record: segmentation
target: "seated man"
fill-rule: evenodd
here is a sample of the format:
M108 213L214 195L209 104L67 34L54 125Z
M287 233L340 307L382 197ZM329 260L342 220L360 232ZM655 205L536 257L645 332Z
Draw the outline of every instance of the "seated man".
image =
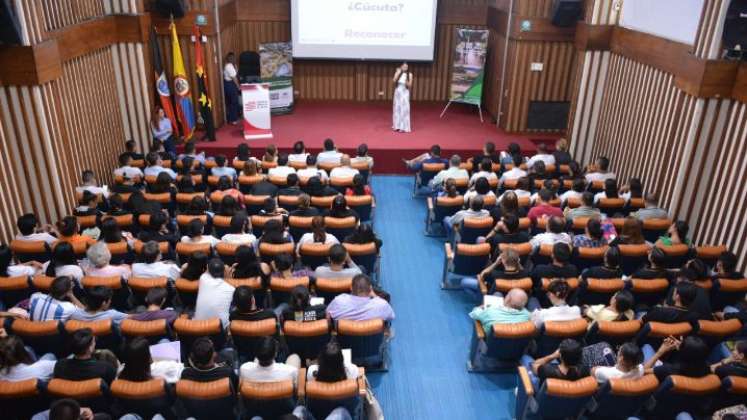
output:
M130 318L137 321L149 321L161 319L165 319L170 326L178 317L178 313L174 310L170 308L164 309L163 307L169 294L166 289L161 287L155 287L148 290L148 291L145 297L146 310L142 312L130 315Z
M115 177L120 176L131 179L139 178L141 180L143 179L144 175L141 169L136 167L131 166L132 159L131 155L127 153L124 153L119 156L119 163L120 167L114 170Z
M561 217L550 217L546 224L546 232L535 235L530 241L535 252L544 244L550 244L563 243L570 247L572 241L570 235L564 231L565 227L565 219Z
M154 241L149 241L144 244L142 248L142 257L144 262L140 263L136 263L132 265L132 277L139 277L149 278L160 277L166 277L172 282L179 278L180 274L180 268L175 264L171 262L166 262L160 261L162 257L158 243Z
M57 360L54 370L54 378L79 381L90 379L99 378L103 379L108 385L116 378L116 368L111 364L107 362L98 360L93 357L94 352L96 348L96 338L90 328L84 328L74 332L70 337L71 349L74 357Z
M543 278L572 278L578 276L578 268L574 265L569 263L571 255L571 250L570 246L562 242L558 242L553 245L552 254L551 256L552 260L551 264L540 264L535 266L532 272L533 283L536 289L540 288Z
M71 315L70 319L89 322L110 319L115 323L119 323L128 317L127 314L110 308L112 300L113 292L111 288L103 286L96 286L86 289L85 303L86 302L85 308L79 308Z
M674 323L681 322L693 322L698 320L698 314L689 309L695 300L697 293L697 286L688 282L680 282L675 287L673 294L673 305L659 305L652 308L641 318L643 323L652 322Z
M453 155L449 161L449 167L441 171L437 174L434 177L430 182L430 185L433 189L442 187L445 181L450 178L457 180L461 179L465 180L469 180L469 174L466 169L460 169L461 159L459 155Z
M50 409L37 413L30 420L108 420L112 417L105 413L95 413L88 407L81 407L77 401L67 398L54 400L50 405Z
M240 368L240 378L242 381L255 382L278 382L292 380L295 387L298 377L298 370L300 366L300 358L296 355L289 356L285 363L278 363L275 361L277 357L279 344L274 337L263 337L257 346L256 355L256 359L242 364Z
M59 239L48 232L54 232L54 228L50 225L45 226L43 229L37 229L38 220L35 214L31 213L27 213L17 218L17 226L20 233L16 235L15 239L22 241L43 241L51 245Z
M465 210L460 210L453 215L444 217L443 221L443 225L448 237L451 237L454 227L459 227L466 218L485 218L490 217L490 212L483 208L484 204L484 200L482 196L473 196L469 202L469 208Z
M499 185L501 186L508 180L517 180L528 176L526 171L520 167L523 162L523 157L519 154L515 154L511 156L513 164L512 168L504 171L499 179Z
M277 162L277 166L268 170L268 176L272 177L285 178L290 174L295 174L296 170L292 167L288 166L288 154L283 153L278 156Z
M351 161L349 157L343 156L340 160L341 166L333 168L330 172L330 178L351 178L360 173L358 170L350 166Z
M314 276L318 278L350 278L362 273L361 270L350 257L346 249L341 244L335 244L330 247L329 256L329 264L327 264L317 267L314 272Z
M73 292L73 280L69 277L65 276L55 277L50 286L49 294L38 292L31 295L29 306L29 318L33 321L45 321L50 320L67 321L77 308L84 308L83 304L76 298Z
M148 227L140 230L138 234L138 240L145 243L150 241L159 242L169 242L170 246L174 247L180 238L178 234L169 229L170 220L167 212L163 211L151 214Z
M489 181L497 181L497 177L496 173L492 169L492 161L488 159L484 159L481 161L474 164L479 164L479 171L475 170L469 181L469 186L472 187L479 178L485 178Z
M521 289L511 289L503 299L501 304L494 305L486 307L484 306L475 307L469 314L470 318L480 322L486 333L490 332L494 324L511 324L529 321L530 317L529 312L525 309L528 299L528 297L525 291Z
M736 270L738 260L735 254L728 251L723 251L720 255L714 268L714 274L716 278L729 279L740 279L745 277L742 272Z
M606 246L607 242L605 238L599 218L591 218L588 222L585 229L585 233L576 235L573 238L573 247L576 248L582 247L589 248L597 248Z
M125 142L125 153L130 155L130 157L134 160L141 160L145 159L143 154L136 151L136 144L134 140L130 139Z
M195 141L188 141L184 146L184 153L179 155L177 159L179 160L183 160L186 158L190 158L200 163L200 165L205 165L206 157L205 152L196 153L196 146Z
M484 144L480 155L475 155L472 159L473 165L478 165L486 159L494 163L500 163L500 154L496 149L495 142L489 141Z
M530 277L530 272L522 267L518 253L514 250L509 248L498 255L494 262L487 267L478 274L477 278L464 277L461 281L461 287L469 294L478 301L482 300L482 294L479 287L479 282L483 282L486 286L489 294L493 294L495 290L495 280L500 279L515 280Z
M334 142L332 139L329 138L324 141L323 146L323 151L318 154L317 159L317 164L339 164L343 154L336 149Z
M382 319L385 321L392 321L395 316L393 309L388 302L375 294L368 276L362 274L358 274L352 280L352 294L344 293L339 295L332 300L327 308L327 313L328 317L334 320L344 319L360 321L374 319Z
M225 281L225 266L222 260L218 258L214 258L209 261L207 272L201 275L199 279L199 286L193 319L198 320L204 320L219 317L224 327L228 327L229 321L230 309L233 298L235 287Z
M547 151L547 145L544 143L537 143L537 154L531 157L527 162L527 168L532 169L535 163L539 161L543 161L545 166L555 164L555 156Z
M667 210L658 206L658 196L654 193L646 193L644 201L645 207L631 214L631 216L635 217L641 221L649 219L668 219L669 215Z
M289 173L286 178L286 187L279 190L278 189L277 196L298 196L304 193L299 186L299 176L295 173Z
M711 371L721 378L729 376L747 377L747 339L736 342L730 355L717 363L711 365Z
M643 360L643 354L640 348L632 342L622 344L618 352L615 366L595 366L591 368L591 375L594 376L598 383L602 384L612 379L620 378L627 379L636 379L641 378L644 374L644 369L642 364Z
M227 166L227 157L224 155L217 155L214 160L217 165L211 169L211 175L219 178L223 176L227 176L235 181L237 177L237 173L235 168Z
M151 176L156 177L162 172L166 172L172 179L176 179L176 174L173 170L169 168L165 168L162 166L163 162L159 155L154 152L150 152L146 157L146 159L148 166L146 167L144 172L145 176Z
M585 180L580 178L578 179L574 179L572 184L572 188L566 191L559 196L561 202L561 206L563 207L567 206L569 199L574 199L581 200L583 194L586 187ZM592 196L592 203L593 201L593 194Z
M82 172L82 178L81 176L82 183L80 187L76 187L76 193L82 194L87 191L95 195L100 195L104 197L108 197L108 189L103 187L99 186L93 171L89 169L87 169Z
M648 258L649 262L648 266L639 269L633 273L632 278L650 279L663 278L668 278L669 275L666 269L666 264L667 256L661 248L657 247L653 247L649 252Z
M616 175L613 173L608 171L609 163L609 159L603 156L597 158L595 165L590 165L585 176L587 183L591 183L597 181L604 181L608 179L616 179Z
M212 340L208 337L199 337L193 342L188 360L184 363L187 367L182 371L181 378L182 379L200 382L209 382L225 378L229 378L234 386L237 382L237 378L233 368L227 364L218 362L217 357Z
M571 222L576 218L582 217L595 218L601 219L601 214L599 209L594 208L594 194L588 191L581 194L581 204L579 207L575 208L566 207L564 213L567 220Z
M543 216L554 217L563 217L563 211L558 207L552 205L551 202L554 197L553 191L544 188L539 191L537 203L528 211L527 216L533 224L536 224L538 219Z
M433 145L430 147L430 151L417 156L411 160L407 160L403 158L403 161L409 170L418 171L422 168L423 164L440 163L447 165L449 161L441 156L441 149L439 145Z

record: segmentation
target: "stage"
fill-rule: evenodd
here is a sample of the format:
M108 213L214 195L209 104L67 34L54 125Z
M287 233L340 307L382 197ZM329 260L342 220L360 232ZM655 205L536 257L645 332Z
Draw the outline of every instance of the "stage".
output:
M340 150L353 156L358 145L364 142L369 146L369 154L375 158L375 172L390 174L406 172L400 158L410 158L428 150L432 144L439 144L443 150L442 155L448 157L457 152L464 158L477 154L488 140L494 142L499 150L504 150L511 141L518 143L526 155L536 151L535 143L545 141L553 141L559 136L542 134L527 136L508 134L497 128L484 111L485 122L481 124L476 107L459 104L452 104L443 118L439 116L445 104L432 102L416 102L412 104L412 133L398 133L391 130L392 107L390 102L357 102L299 101L291 114L272 116L273 139L248 140L253 156L261 156L266 145L273 143L283 152L289 152L296 140L303 140L309 152L315 153L319 152L325 139L332 138ZM197 149L211 155L223 154L231 158L235 155L237 145L244 142L241 126L224 125L217 132L217 142L198 142Z

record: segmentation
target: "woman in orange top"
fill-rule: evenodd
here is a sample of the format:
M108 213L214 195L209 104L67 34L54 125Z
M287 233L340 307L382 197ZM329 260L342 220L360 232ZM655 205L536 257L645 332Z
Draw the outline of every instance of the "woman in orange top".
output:
M88 245L91 245L97 241L90 236L78 234L79 228L76 216L67 216L57 222L58 238L59 242L67 242L74 246L77 243L84 242Z

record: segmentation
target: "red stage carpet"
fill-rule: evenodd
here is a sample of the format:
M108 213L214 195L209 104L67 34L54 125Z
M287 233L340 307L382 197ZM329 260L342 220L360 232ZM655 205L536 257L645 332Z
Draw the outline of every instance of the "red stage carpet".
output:
M508 134L499 129L486 117L485 123L480 123L476 108L453 103L442 119L438 118L444 103L412 103L412 133L396 133L391 130L391 104L387 102L364 103L358 102L323 102L301 101L290 115L272 116L273 139L247 141L254 156L260 156L266 144L273 143L283 152L288 152L296 140L304 140L308 150L315 153L321 149L324 139L332 138L340 150L353 155L359 143L368 143L370 154L375 158L375 173L405 173L401 158L410 158L427 150L433 144L440 144L445 157L457 152L464 158L478 153L487 140L493 141L500 150L504 150L510 142L517 142L525 152L534 152L536 141L553 140L558 136L539 135L530 137ZM198 144L198 150L205 151L210 155L223 154L229 157L234 157L237 145L245 141L240 126L225 125L217 131L217 142L205 142Z

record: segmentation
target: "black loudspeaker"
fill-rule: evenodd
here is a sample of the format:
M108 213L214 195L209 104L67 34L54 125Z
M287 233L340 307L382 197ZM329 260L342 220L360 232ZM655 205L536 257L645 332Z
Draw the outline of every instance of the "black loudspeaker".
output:
M723 46L727 49L734 49L737 45L741 45L741 50L744 52L747 48L747 0L731 0L725 20L723 35Z
M534 130L563 130L567 128L567 123L570 107L570 102L540 101L530 101L527 119L527 129Z
M240 83L255 83L261 81L260 55L254 51L245 51L240 54L239 59L238 78Z
M554 0L552 14L552 24L561 27L571 27L575 25L578 20L582 18L583 12L583 0Z
M12 5L11 5L10 0L0 0L0 44L4 44L8 45L13 44L21 44L22 40L19 20Z
M183 4L183 0L154 0L154 8L156 12L162 16L167 18L172 16L175 18L180 18L184 17L185 13L185 8Z

